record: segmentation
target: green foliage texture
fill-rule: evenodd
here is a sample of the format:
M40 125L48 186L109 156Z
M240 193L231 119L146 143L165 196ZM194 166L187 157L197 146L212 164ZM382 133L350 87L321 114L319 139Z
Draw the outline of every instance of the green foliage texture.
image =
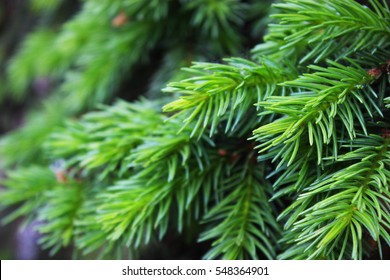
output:
M40 243L54 253L62 247L73 245L75 252L89 256L120 258L131 252L141 251L147 244L163 239L171 231L191 236L193 244L206 241L210 245L204 259L364 259L390 245L390 6L386 0L286 0L274 2L272 10L268 1L205 0L183 1L105 0L84 0L80 12L57 29L41 28L29 35L9 63L6 73L8 98L18 101L27 99L29 85L36 78L49 75L57 84L52 94L32 112L24 126L2 138L0 148L3 163L9 170L0 193L0 205L4 208L14 205L15 210L2 221L7 223L21 217L39 221ZM163 56L150 79L146 97L132 102L114 100L121 82L130 76L138 77L136 64L154 63L149 53L163 49ZM60 7L61 1L35 1L31 6L39 13L49 13ZM257 34L257 43L247 55L243 51L243 41L250 32ZM110 21L126 14L124 22L117 26ZM203 62L223 56L232 55L221 62ZM268 20L268 27L263 40L258 36ZM196 235L187 233L196 227ZM270 10L270 20L263 18Z

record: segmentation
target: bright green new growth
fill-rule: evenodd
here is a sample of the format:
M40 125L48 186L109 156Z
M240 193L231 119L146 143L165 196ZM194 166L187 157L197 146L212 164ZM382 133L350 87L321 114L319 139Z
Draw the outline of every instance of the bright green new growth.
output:
M183 121L187 124L196 120L195 128L193 131L193 135L199 131L200 135L211 124L210 136L216 133L218 124L223 121L227 121L223 133L234 132L238 135L243 132L245 133L251 126L245 129L247 119L245 115L253 106L253 104L274 95L277 90L277 84L294 75L293 69L291 73L284 68L282 72L282 67L287 67L282 64L271 61L262 60L262 65L247 60L236 58L226 59L228 65L205 63L196 63L190 68L185 70L197 76L175 83L171 83L168 87L164 89L166 92L181 93L180 98L164 106L164 111L169 112L176 111L187 112L191 110L193 112ZM258 120L254 118L252 127Z
M88 254L96 251L113 256L113 251L139 250L153 240L161 240L172 229L184 234L195 226L200 233L197 242L211 241L211 247L204 257L208 259L256 259L260 258L299 259L364 259L390 245L390 139L389 135L390 31L390 10L386 1L372 0L365 6L352 0L287 0L275 5L276 11L264 43L254 46L251 59L230 58L219 64L198 62L185 69L188 78L171 82L162 91L175 94L169 101L139 101L131 104L121 101L68 122L45 139L44 150L49 159L65 159L65 180L58 182L46 166L14 170L4 183L7 187L0 195L1 205L8 206L20 202L24 203L6 221L29 214L42 221L43 245L56 250L73 242L75 250ZM190 20L212 38L219 35L226 39L224 48L233 48L236 37L227 26L232 23L239 24L246 5L238 1L183 1L186 10L198 10ZM121 79L122 67L117 65L102 70L103 81L88 78L89 73L110 58L103 55L101 59L87 64L77 79L63 85L72 104L92 104L103 101L109 87ZM104 9L123 2L141 18L149 18L152 22L167 17L169 1L118 1L102 1L94 11L103 13ZM111 46L116 50L113 56L123 57L120 39L131 44L131 35L114 34L119 41L107 48L107 56L111 56ZM140 42L140 53L154 38ZM30 51L27 44L15 63ZM98 87L91 89L92 82L98 82ZM86 94L68 95L81 90ZM134 63L128 57L127 68ZM98 1L86 1L90 5Z

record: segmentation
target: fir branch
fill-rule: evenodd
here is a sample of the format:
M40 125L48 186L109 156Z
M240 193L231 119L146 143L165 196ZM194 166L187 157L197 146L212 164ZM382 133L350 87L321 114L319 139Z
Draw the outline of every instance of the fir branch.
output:
M275 245L280 232L279 226L274 219L272 208L268 201L268 197L270 189L268 184L263 181L263 175L259 166L244 166L232 170L231 176L225 180L219 188L227 192L222 200L218 202L205 216L205 222L211 226L200 236L200 241L213 240L212 247L205 256L206 259L214 259L218 258L229 259L258 259L260 253L264 254L267 258L271 259L275 257Z
M107 238L106 233L102 230L100 225L96 221L96 210L99 205L97 199L88 199L80 210L79 215L79 219L75 221L75 228L74 232L75 236L75 246L83 255L87 255L95 252L100 250L100 258L104 257L104 255L111 254L113 246L113 242L108 241Z
M114 242L107 240L107 234L102 229L102 225L95 220L97 215L96 210L101 206L102 202L99 196L103 192L107 191L106 185L102 183L94 183L94 187L92 189L86 190L84 203L83 203L78 211L76 219L74 222L74 234L75 254L80 252L85 256L91 256L94 258L102 259L115 257L121 259L125 256L121 253L128 252L135 252L135 250L129 250L126 246L125 242L121 239ZM117 256L113 255L117 252Z
M102 206L98 208L98 213L97 222L102 225L102 229L106 234L106 238L113 241L117 240L124 235L128 246L132 245L137 246L149 242L153 231L158 230L161 237L165 234L168 226L169 217L168 212L171 206L172 198L171 199L172 185L168 184L155 182L145 188L146 181L142 180L130 180L117 183L115 187L110 188L105 194L102 194L101 199L105 202ZM155 222L157 216L162 217Z
M51 254L55 254L60 248L70 245L73 237L74 222L76 218L78 210L82 202L83 186L74 181L58 182L54 173L47 167L33 166L28 168L20 169L8 173L8 178L2 182L7 188L0 192L0 197L1 207L22 204L15 210L2 220L3 223L8 223L22 216L26 216L31 220L38 220L37 229L42 235L39 242L43 248L50 249Z
M269 173L267 177L268 180L273 180L273 188L274 192L271 200L279 199L277 198L287 196L295 197L316 180L321 173L322 167L316 164L315 151L308 143L304 143L299 152L299 156L289 165L282 161L277 164L273 172ZM282 156L286 150L285 148L273 147L268 153L260 155L258 158L259 161L264 161L271 160L276 163Z
M390 236L388 232L390 224L390 214L388 209L390 203L389 194L390 166L389 140L373 135L368 138L355 139L350 147L354 150L340 157L338 162L356 162L335 172L326 173L309 187L298 198L282 215L290 214L284 242L293 243L279 258L325 258L323 257L361 259L363 255L363 233L367 232L374 241L378 242L379 250L381 239L390 245Z
M98 207L96 221L100 224L108 239L114 241L121 239L125 240L126 245L138 247L143 244L148 243L156 231L160 239L164 236L172 219L171 211L177 214L176 228L181 232L186 215L191 219L198 218L203 211L201 205L207 205L211 193L212 183L219 180L213 172L216 170L211 168L205 171L201 172L196 168L191 168L190 173L186 176L177 176L174 180L168 181L164 178L168 177L168 171L164 167L158 168L157 164L154 168L155 176L149 172L142 172L131 179L119 182L104 193L100 197L102 205ZM193 210L193 214L185 213ZM215 168L215 164L211 167Z
M149 102L145 101L131 104L121 101L110 107L102 107L101 111L88 113L78 122L69 122L65 128L60 129L53 133L45 144L46 151L53 158L65 158L68 162L69 166L90 171L99 170L99 179L102 180L109 174L117 173L116 177L121 177L127 170L131 162L128 158L134 148L145 141L144 138L149 132L154 129L163 122L162 116L157 113L158 102Z
M31 166L27 168L21 168L7 173L8 178L0 183L8 188L0 190L0 204L2 208L8 206L22 204L15 210L2 220L3 223L8 223L22 216L29 216L32 218L37 209L38 209L47 202L42 195L42 193L54 187L58 184L52 171L48 168L37 166Z
M244 59L234 58L227 60L228 64L195 63L192 67L186 70L197 76L175 83L170 83L164 91L182 94L178 100L172 102L164 106L164 111L169 112L176 112L176 115L182 114L186 114L184 121L184 127L195 121L195 127L191 136L203 134L204 130L210 126L210 136L216 133L218 125L222 120L226 120L225 132L234 131L236 127L244 117L244 113L252 107L254 103L262 100L280 90L277 86L277 83L285 80L286 78L294 75L292 69L287 70L278 65L266 60L260 65Z
M323 146L332 142L334 147L333 156L337 158L337 145L338 137L336 133L337 121L338 119L351 139L356 138L355 125L357 120L366 133L365 114L369 114L372 118L375 111L381 115L381 111L377 105L377 96L370 86L377 78L355 64L351 66L345 66L336 62L328 61L331 66L327 68L316 66L310 66L310 68L317 71L311 74L305 74L296 80L283 83L287 86L297 87L301 90L289 96L271 97L267 100L259 103L265 110L263 114L278 113L286 116L263 126L253 131L255 138L262 143L258 146L261 153L274 146L281 145L285 146L282 157L282 163L292 164L301 146L302 137L307 137L310 145L316 147L318 164L322 162ZM363 104L365 113L361 108Z
M70 245L73 240L74 233L75 221L77 218L78 212L83 202L84 186L76 182L67 182L66 184L62 184L44 192L45 200L45 205L38 210L38 220L41 222L38 226L38 232L44 235L38 240L43 249L50 249L50 253L53 255L62 247L66 247Z
M390 24L389 20L390 12L389 8L385 2L381 3L375 0L369 0L371 10L355 1L351 0L312 1L304 0L287 0L283 3L274 5L282 12L271 16L280 20L278 24L271 25L271 31L265 40L274 41L283 41L282 49L286 49L299 45L310 46L310 49L301 60L301 63L312 58L317 62L341 50L337 57L345 57L356 51L365 49L367 50L386 45L389 40L390 32Z
M177 230L182 231L185 213L190 210L195 212L191 217L198 217L203 212L201 205L207 205L211 191L212 184L217 178L213 179L215 170L215 164L207 164L210 153L204 150L213 143L205 139L203 144L190 139L188 132L176 137L173 133L178 130L178 123L171 121L157 127L154 131L144 138L144 142L128 157L135 172L129 179L120 181L97 197L102 205L98 207L96 221L107 238L114 242L124 240L127 246L138 247L149 242L155 231L159 231L159 237L162 238L168 229L169 221L173 219L169 213L174 209L177 214Z

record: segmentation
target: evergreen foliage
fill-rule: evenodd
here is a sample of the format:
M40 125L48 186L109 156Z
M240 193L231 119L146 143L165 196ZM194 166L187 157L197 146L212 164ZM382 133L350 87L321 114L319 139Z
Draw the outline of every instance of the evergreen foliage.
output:
M136 1L132 0L98 1L89 0L84 2L79 12L71 19L55 28L49 28L43 23L23 41L17 54L11 60L5 74L7 88L5 97L15 101L26 99L32 81L42 78L49 78L55 85L52 95L47 101L49 107L61 107L56 112L58 116L44 117L46 121L31 119L26 128L46 137L64 118L90 110L102 102L110 102L120 89L121 82L131 75L134 83L140 74L135 71L153 57L153 52L161 51L165 63L153 68L154 76L149 79L143 78L147 83L152 78L150 90L160 90L168 81L180 78L179 68L188 64L193 60L215 59L223 54L237 53L243 48L244 40L240 38L238 30L245 24L255 26L257 20L269 6L269 0L260 6L257 15L249 12L257 4L253 1L246 3L237 0L229 1L214 1L209 5L205 5L205 1ZM10 165L17 163L29 164L36 154L40 153L43 142L36 138L31 131L21 129L6 137L0 150L0 154L6 154L6 162ZM47 13L51 2L59 5L61 1L32 1L32 6L47 7L40 13ZM10 146L20 146L25 146L23 160L20 155L6 153ZM126 99L134 99L140 92L125 92ZM42 126L47 127L47 134L40 130ZM55 104L59 98L61 105ZM156 91L149 94L156 96Z
M41 244L54 252L73 243L76 251L87 255L97 251L104 256L117 257L114 252L139 251L153 240L162 240L172 228L184 235L196 227L196 242L211 242L205 259L364 259L390 245L390 110L390 7L386 0L370 0L363 3L352 0L284 0L275 4L268 30L263 42L253 47L249 58L230 57L219 63L196 62L188 67L188 60L210 58L204 53L237 55L241 42L240 28L250 23L256 28L263 25L264 4L247 1L222 0L214 1L154 1L132 0L84 1L81 12L62 26L59 32L41 30L29 35L7 69L12 98L23 101L32 78L49 75L56 80L57 88L46 101L46 110L38 113L19 130L3 138L0 150L8 166L16 166L4 181L5 189L0 192L1 206L21 205L3 221L9 222L21 216L40 220ZM156 48L164 48L164 59L150 83L149 98L134 102L118 101L83 114L100 103L111 101L126 75L137 77L136 66ZM62 1L48 1L47 7L42 1L33 1L35 8L45 6L49 11ZM192 51L187 54L185 42L197 33ZM156 88L163 88L164 98L154 98ZM55 47L49 52L43 48L49 43ZM183 74L176 71L179 66L185 66ZM63 122L69 115L78 117ZM92 27L100 32L91 33Z

